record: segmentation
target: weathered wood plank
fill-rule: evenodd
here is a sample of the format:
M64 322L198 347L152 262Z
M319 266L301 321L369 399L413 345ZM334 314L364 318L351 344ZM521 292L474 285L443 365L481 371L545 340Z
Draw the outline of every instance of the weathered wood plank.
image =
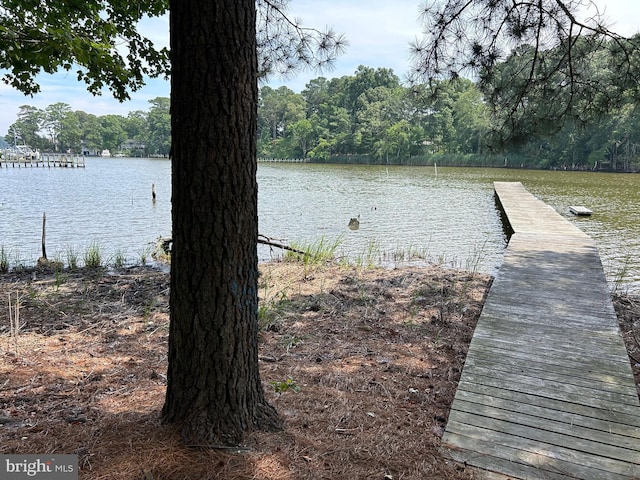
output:
M458 399L452 419L473 425L478 425L475 416L508 422L514 430L528 427L550 433L557 434L556 439L563 441L560 436L567 436L566 442L573 445L574 441L580 442L588 438L588 447L583 447L583 451L589 447L593 453L603 454L603 446L614 448L617 453L609 455L613 458L619 458L619 454L623 460L634 458L640 463L640 452L637 448L638 439L622 434L617 434L607 431L599 430L586 426L582 426L562 421L560 414L554 418L534 416L529 412L519 411L515 412L509 409L499 408L493 405L487 405L469 402ZM547 440L551 438L548 434L544 436ZM495 425L495 421L490 423Z
M555 452L552 445L515 438L511 444L500 443L500 439L495 439L494 431L478 429L468 434L453 432L447 432L445 441L456 447L448 449L453 458L479 468L508 475L514 478L529 480L560 480L581 478L592 480L633 480L638 478L633 471L621 473L616 471L616 465L605 464L595 466L579 462L579 456L574 456L571 462L561 457L563 452ZM510 440L507 436L504 440ZM473 452L470 456L467 452Z
M523 343L519 345L508 340L492 342L488 336L480 336L473 341L473 348L478 350L477 354L488 361L499 363L519 359L523 362L536 361L550 365L556 365L561 369L580 372L584 370L616 373L623 377L630 377L631 370L628 358L620 358L609 361L615 353L626 356L626 351L620 351L616 348L601 347L603 351L603 356L596 355L593 351L588 353L581 351L563 351L559 348L545 348ZM506 357L501 360L502 355Z
M640 426L633 427L614 419L603 420L590 415L583 408L578 412L569 412L563 407L567 406L561 402L554 404L549 401L534 404L523 401L523 397L515 398L507 398L475 392L469 392L459 388L456 394L456 407L461 404L469 404L498 408L515 413L520 413L567 424L573 426L588 428L594 430L621 436L627 438L634 439L635 445L640 439ZM620 419L624 423L625 417Z
M603 363L613 361L626 365L630 363L628 358L620 357L627 352L622 345L622 340L618 330L611 329L604 331L583 329L572 325L559 326L541 323L525 318L517 322L502 321L487 315L487 320L476 329L477 343L482 344L489 342L496 338L496 334L501 335L494 345L507 350L515 349L519 351L530 350L538 352L543 356L547 351L551 355L555 355L570 351L564 355L584 364L581 359L590 357L603 359ZM571 337L566 336L571 331Z
M507 387L501 388L466 382L459 385L458 391L467 392L471 394L477 394L519 402L525 405L531 405L585 417L585 421L589 421L589 419L595 419L613 423L617 423L621 426L619 431L624 432L625 427L630 432L636 432L640 426L640 416L632 412L630 413L618 412L604 409L597 405L585 404L577 404L560 399L540 396L530 392L521 392ZM637 433L626 433L631 436L635 436Z
M568 375L561 371L557 373L551 369L539 369L523 368L514 364L491 365L478 361L473 366L472 370L476 375L491 376L499 375L506 380L513 379L518 379L525 376L530 378L532 382L539 382L546 386L551 386L555 383L568 386L570 388L582 388L590 392L599 397L610 394L621 399L623 403L635 405L637 399L637 395L633 395L629 383L622 379L618 382L613 378L609 378L605 380L584 379L581 377L573 375Z
M538 397L550 398L567 402L571 405L583 405L596 406L603 409L631 415L637 414L638 406L628 403L630 395L624 395L550 381L533 378L525 375L513 375L502 372L498 375L487 376L478 374L474 371L465 372L464 378L461 379L460 384L471 383L499 388L504 388L523 393L535 392Z
M490 472L522 479L534 478L631 479L640 475L640 405L629 362L619 330L602 265L594 242L573 224L525 190L520 183L495 182L498 203L504 211L513 231L502 265L487 298L470 347L443 440L454 458Z
M520 459L529 457L533 462L543 464L550 458L567 463L568 467L561 469L563 473L576 475L576 466L581 465L596 470L602 470L618 475L628 479L640 472L636 458L628 456L629 450L602 444L585 439L560 435L536 428L531 428L509 422L457 412L456 418L449 420L452 426L447 428L447 433L456 433L474 438L482 442L487 441L507 446L526 453L521 455Z
M575 480L575 476L564 475L555 471L549 471L549 469L559 469L563 467L556 465L546 467L539 465L534 466L514 460L523 453L516 449L486 441L478 444L477 439L454 433L447 433L447 440L450 444L456 446L448 448L448 453L453 459L470 466L482 469L480 473L474 477L490 480L512 480L513 478L531 480ZM549 463L553 462L552 458Z
M531 360L525 368L514 361L509 361L510 357L504 358L502 363L497 363L480 358L477 354L471 358L467 359L466 366L476 372L497 375L502 372L513 373L526 373L531 376L543 380L548 380L580 386L588 387L626 394L633 388L633 381L626 375L613 376L608 373L604 373L591 371L585 372L579 368L569 371L565 369L560 369L556 372L554 368L549 368L549 364Z
M519 325L506 325L502 323L494 325L492 329L486 329L486 322L481 329L476 329L475 336L479 339L476 343L481 344L481 340L494 340L496 335L502 335L500 339L495 341L494 346L506 352L513 351L520 352L528 348L536 348L538 354L543 360L546 355L556 359L558 355L566 354L567 350L572 351L571 358L575 359L577 363L584 366L586 358L599 358L607 361L618 362L625 364L629 363L627 358L620 358L622 352L610 344L617 341L616 335L607 335L600 337L591 336L588 331L581 335L579 331L571 338L576 344L572 344L571 340L566 338L566 330L563 335L555 328L546 328L540 324L535 332L535 324L532 328L524 329Z
M631 372L630 363L624 359L613 359L613 355L617 353L617 349L597 346L593 349L602 348L604 356L598 356L592 351L578 350L574 352L570 351L562 351L560 347L540 347L522 342L506 340L492 343L490 337L483 336L473 340L473 348L478 350L477 354L483 357L486 361L499 364L517 360L524 362L530 360L544 364L548 367L556 365L558 369L566 370L571 374L584 371L601 372L622 377L628 376ZM627 352L618 352L621 356Z

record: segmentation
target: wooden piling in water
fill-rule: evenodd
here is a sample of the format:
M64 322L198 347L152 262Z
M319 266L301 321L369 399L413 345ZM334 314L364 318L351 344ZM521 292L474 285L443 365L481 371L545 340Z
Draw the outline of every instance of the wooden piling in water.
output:
M46 250L46 212L43 212L42 229L42 237L41 241L42 247L42 256L45 260L47 259Z

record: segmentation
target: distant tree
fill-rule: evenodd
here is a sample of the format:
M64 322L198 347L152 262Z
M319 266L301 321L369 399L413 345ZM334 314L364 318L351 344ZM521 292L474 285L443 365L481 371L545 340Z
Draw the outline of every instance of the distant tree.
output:
M123 127L125 131L126 137L129 142L129 150L127 153L134 156L143 156L148 152L149 136L150 138L148 119L149 113L144 111L139 110L135 111L129 112L125 120ZM167 127L166 132L167 139L170 146L170 127Z
M484 101L482 94L475 84L466 79L460 79L455 82L459 85L453 101L453 126L455 130L455 142L457 145L457 151L461 153L475 153L479 154L483 153L487 145L486 135L489 133L491 127L490 120L490 113L489 109Z
M27 105L21 105L19 109L17 121L12 124L9 128L9 132L5 137L6 141L12 145L16 142L19 143L24 143L35 148L42 148L41 138L39 133L42 127L45 112L35 107Z
M74 112L70 110L62 117L60 124L60 129L58 136L59 150L63 152L68 152L77 153L81 152L82 146L81 138L82 138L80 125L78 115Z
M354 130L360 134L360 140L357 153L368 154L381 158L396 150L392 145L386 145L390 138L388 134L392 126L397 123L405 120L402 108L402 99L404 92L398 85L393 86L373 86L361 92L358 98L355 119Z
M499 142L526 141L538 132L546 134L559 130L566 119L585 120L585 113L597 115L619 106L628 94L638 99L640 72L640 37L626 38L610 30L594 2L589 0L444 0L426 2L423 10L424 38L414 43L412 48L415 62L415 80L428 81L445 77L454 78L466 74L477 75L488 100L493 106L497 137ZM540 110L533 107L542 98L553 108ZM601 66L594 70L594 58Z
M62 102L57 102L57 103L50 105L45 109L44 113L43 128L47 135L50 147L53 151L59 151L60 145L60 141L59 136L63 129L64 124L64 120L71 111L70 105Z
M87 113L82 111L76 111L76 115L78 119L80 127L81 144L84 151L87 151L94 154L103 149L103 137L102 133L103 129L102 125L96 115Z
M291 125L290 129L291 129L293 138L299 151L299 156L302 158L306 158L312 141L315 135L313 125L311 121L305 118L304 118Z
M455 150L454 145L455 132L454 121L454 91L450 81L435 80L427 84L415 85L411 88L415 110L413 114L413 123L421 126L424 132L424 137L422 142L428 153L441 153Z
M148 119L148 112L141 110L134 111L130 111L126 117L123 126L127 139L139 141L144 141L144 140L148 134L148 127L147 123Z
M260 90L259 107L258 132L272 141L287 135L290 125L305 118L305 102L303 97L292 90L285 86L274 89L268 86L263 86Z
M342 105L346 108L353 117L356 113L362 95L374 91L378 86L392 90L400 86L400 80L393 72L393 70L386 68L379 68L375 69L367 66L360 65L357 69L354 75L345 78L344 93L344 101Z
M168 155L171 147L171 126L170 103L169 98L163 97L157 97L149 101L151 106L147 118L147 129L148 133L147 146L147 151L152 154Z
M606 163L610 170L630 171L632 162L638 163L637 160L640 155L640 110L634 104L627 104L610 115L607 123L600 125L602 130L609 134L605 145L604 155L601 157L593 155L589 158L590 165L596 165L595 162ZM587 142L591 139L584 138Z
M124 127L126 122L124 117L120 115L104 115L99 117L99 122L101 126L102 136L102 149L107 149L115 153L118 150L125 140L126 136Z
M409 155L410 139L410 126L407 121L402 120L386 128L384 133L381 137L381 142L376 153L378 154L379 158L384 158L386 163L390 163L390 159L396 160Z
M319 134L319 138L324 141L324 147L331 154L349 154L353 152L355 144L352 126L352 120L346 108L338 106L327 105L323 112L323 115L318 117L321 121L317 126Z
M311 118L314 114L318 114L321 106L327 104L330 98L330 82L324 77L318 77L318 78L310 80L301 94L306 103L307 109L307 118Z

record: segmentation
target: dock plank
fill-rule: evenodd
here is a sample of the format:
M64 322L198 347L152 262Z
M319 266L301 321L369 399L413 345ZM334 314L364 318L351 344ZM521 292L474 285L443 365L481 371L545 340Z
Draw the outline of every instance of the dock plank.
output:
M594 405L574 404L565 401L537 395L531 392L521 392L510 389L505 385L499 388L465 382L459 386L458 391L466 392L472 395L485 396L522 403L525 407L534 406L549 409L551 413L559 411L580 417L584 417L584 422L593 419L618 425L620 430L618 433L625 434L629 436L636 436L640 425L640 419L638 415L607 410Z
M586 414L584 409L578 412L571 411L563 404L557 401L555 405L550 402L543 404L535 404L527 403L520 398L510 396L500 397L459 389L456 396L458 401L457 406L467 411L473 412L478 411L486 407L502 409L517 414L531 415L539 418L557 422L561 422L571 426L587 428L593 431L599 431L621 436L635 442L640 441L640 427L629 429L624 417L618 422L610 420L602 420Z
M536 425L532 420L533 427L526 423L529 417L523 414L510 416L503 412L501 416L498 409L492 411L486 409L487 416L458 410L454 419L450 420L452 424L448 431L468 435L474 431L482 431L484 436L493 438L496 442L503 441L500 437L507 438L510 443L521 449L526 446L537 451L546 451L545 455L551 457L594 467L601 468L605 465L611 468L615 465L614 473L630 475L640 472L635 465L640 462L639 453L631 448L620 447L611 442L603 443L584 436L580 436L581 432L577 431L571 432L569 428L562 429L558 428L559 432L552 431L558 424L552 421L540 422ZM601 436L615 436L602 431ZM585 434L596 436L595 431ZM469 425L475 426L470 429Z
M473 337L443 438L443 444L454 459L476 467L489 476L524 479L534 478L627 479L640 479L640 406L630 364L618 326L602 264L593 240L552 208L532 195L518 182L494 182L496 197L513 232L501 268L491 288Z

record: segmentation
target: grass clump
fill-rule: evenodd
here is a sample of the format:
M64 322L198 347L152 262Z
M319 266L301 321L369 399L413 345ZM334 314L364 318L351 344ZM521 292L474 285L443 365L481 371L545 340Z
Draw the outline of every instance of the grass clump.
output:
M113 267L117 269L123 269L126 264L126 253L121 250L119 250L115 252L113 259Z
M260 331L277 331L279 322L284 318L286 307L291 303L285 289L275 290L272 284L269 276L266 278L263 277L260 287L264 292L259 300L258 315L259 327Z
M102 252L100 247L98 243L94 242L89 245L89 246L84 253L83 259L86 268L98 268L102 267Z
M465 269L473 274L477 274L481 265L486 258L487 254L486 250L488 241L488 236L480 246L474 245L474 246L466 262Z
M79 255L76 249L72 246L68 246L66 250L66 254L67 262L69 269L73 270L77 270L78 268Z
M8 254L4 247L5 246L0 246L0 273L4 273L8 272L9 269L9 265Z
M618 295L623 293L622 290L625 285L629 279L629 273L631 265L631 261L630 257L626 257L613 273L612 277L610 290L612 295Z
M291 247L297 251L286 251L284 257L284 261L297 262L301 262L307 267L319 266L334 262L336 258L336 251L342 242L342 237L340 236L331 242L324 237L317 241L304 245L299 245L293 244Z
M258 318L260 330L277 330L276 326L283 315L285 308L289 303L286 293L282 291L283 292L278 292L272 297L261 302L258 308Z
M358 256L355 260L355 265L360 268L370 268L379 264L381 256L381 251L379 243L372 240L368 242L368 243L364 249L362 255Z
M149 247L145 247L140 251L139 256L140 265L145 266L147 265L149 257L152 255L152 249Z
M21 272L26 270L27 269L27 265L25 261L17 250L16 249L13 253L14 260L13 261L13 266L12 270L15 272ZM11 264L11 262L8 263Z

